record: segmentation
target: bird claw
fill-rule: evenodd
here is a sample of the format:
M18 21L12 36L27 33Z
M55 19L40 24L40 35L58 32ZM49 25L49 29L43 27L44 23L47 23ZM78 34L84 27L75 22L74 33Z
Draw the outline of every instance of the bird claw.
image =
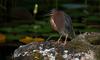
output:
M61 42L57 41L56 44L59 44Z
M66 42L68 41L65 40L63 45L66 45Z

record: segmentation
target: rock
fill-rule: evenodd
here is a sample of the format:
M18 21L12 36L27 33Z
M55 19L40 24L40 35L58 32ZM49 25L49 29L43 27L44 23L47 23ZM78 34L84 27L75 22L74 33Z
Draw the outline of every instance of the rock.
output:
M51 59L58 60L64 60L68 59L73 60L79 60L79 59L83 60L81 59L86 60L100 60L100 46L98 45L94 45L92 44L88 41L90 37L94 39L95 41L95 37L97 37L100 35L97 33L87 33L87 32L79 35L74 39L70 42L69 41L67 47L65 47L66 45L65 46L61 44L63 44L63 42L60 42L60 44L55 44L56 42L55 43L51 43L51 41L41 42L42 43L37 42L33 42L29 44L25 45L22 45L24 46L17 48L19 49L16 49L14 53L14 57L15 59L19 57L21 58L21 57L25 59L26 58L27 60L29 56L29 59L32 60L30 59L36 60L41 60L39 59L47 60L51 60L49 59L53 60ZM55 46L50 46L53 45ZM26 56L27 56L27 57L23 57ZM30 58L31 55L31 59Z

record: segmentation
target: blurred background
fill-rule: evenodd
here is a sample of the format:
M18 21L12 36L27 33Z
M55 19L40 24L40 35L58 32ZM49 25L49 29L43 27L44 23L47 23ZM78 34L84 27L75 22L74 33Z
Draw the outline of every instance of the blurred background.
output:
M62 10L69 15L72 19L74 29L76 34L79 34L85 32L100 32L100 0L0 0L0 59L3 60L11 60L12 56L14 50L21 45L29 43L35 41L40 41L38 42L45 41L48 37L52 36L54 37L50 39L55 39L59 36L58 33L52 30L49 22L50 18L51 17L47 14L51 12L49 11L54 8L58 8Z

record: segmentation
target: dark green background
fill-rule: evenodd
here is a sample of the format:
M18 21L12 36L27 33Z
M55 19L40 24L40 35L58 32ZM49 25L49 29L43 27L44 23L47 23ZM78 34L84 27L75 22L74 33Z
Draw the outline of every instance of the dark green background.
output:
M8 40L12 40L17 39L20 37L18 36L30 34L46 36L55 35L57 35L56 32L52 31L52 30L49 23L50 18L51 17L46 15L51 12L49 11L54 8L58 8L63 10L66 13L71 16L73 22L73 26L76 33L85 32L100 32L100 17L99 19L100 15L100 0L69 0L71 1L67 0L0 0L0 29L1 33L3 33L7 35L8 39ZM35 16L33 13L34 8L35 4L38 4L38 12ZM15 32L16 36L13 35Z

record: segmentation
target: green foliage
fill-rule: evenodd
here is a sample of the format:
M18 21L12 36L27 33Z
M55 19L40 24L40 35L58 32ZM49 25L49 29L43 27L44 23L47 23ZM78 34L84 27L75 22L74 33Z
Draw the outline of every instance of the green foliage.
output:
M51 28L50 25L49 20L50 18L46 16L43 16L48 13L46 13L40 14L43 12L41 11L46 12L47 12L56 7L55 5L56 5L55 3L59 4L58 5L57 7L60 8L60 7L67 13L72 17L73 21L74 30L76 31L77 30L83 32L90 32L94 31L95 32L99 32L100 30L98 28L94 28L89 26L88 23L92 25L93 23L91 22L95 22L95 24L99 24L100 23L99 12L98 6L94 6L95 4L93 6L90 4L94 2L93 1L89 2L91 1L86 1L89 3L86 5L84 0L83 2L83 0L77 3L72 0L68 1L63 0L63 1L58 0L58 2L49 0L45 1L46 0L41 1L43 0L19 0L15 1L9 1L10 3L12 2L13 4L11 5L13 5L11 9L10 8L11 12L10 10L11 14L10 16L11 18L11 22L7 23L6 25L4 24L5 27L1 28L0 27L0 31L2 31L6 32L7 35L8 33L9 37L10 40L12 36L12 39L15 39L13 38L17 39L18 37L11 35L9 35L9 34L13 32L16 32L19 36L22 33L30 33L28 32L35 33L41 35L54 35L58 36L57 33L54 33ZM34 13L32 12L34 9L35 4L38 4L39 5L38 12L39 12L36 16L32 15ZM0 12L1 14L0 13L1 18L3 15L4 17L6 13L2 12ZM37 17L41 20L37 20L33 17ZM2 8L0 8L0 11L2 11ZM98 11L98 15L96 15L96 14ZM84 13L87 12L89 14ZM18 15L15 14L19 13L18 14ZM95 2L98 3L100 2ZM72 9L67 9L70 8ZM14 4L15 2L15 6ZM91 10L92 8L92 12ZM95 12L96 10L97 12ZM44 4L45 3L47 4ZM95 7L97 8L94 8ZM84 11L85 9L85 12ZM42 17L44 18L41 18ZM80 21L82 22L79 22Z
M100 22L100 18L97 16L90 16L86 19L89 21L93 21Z

